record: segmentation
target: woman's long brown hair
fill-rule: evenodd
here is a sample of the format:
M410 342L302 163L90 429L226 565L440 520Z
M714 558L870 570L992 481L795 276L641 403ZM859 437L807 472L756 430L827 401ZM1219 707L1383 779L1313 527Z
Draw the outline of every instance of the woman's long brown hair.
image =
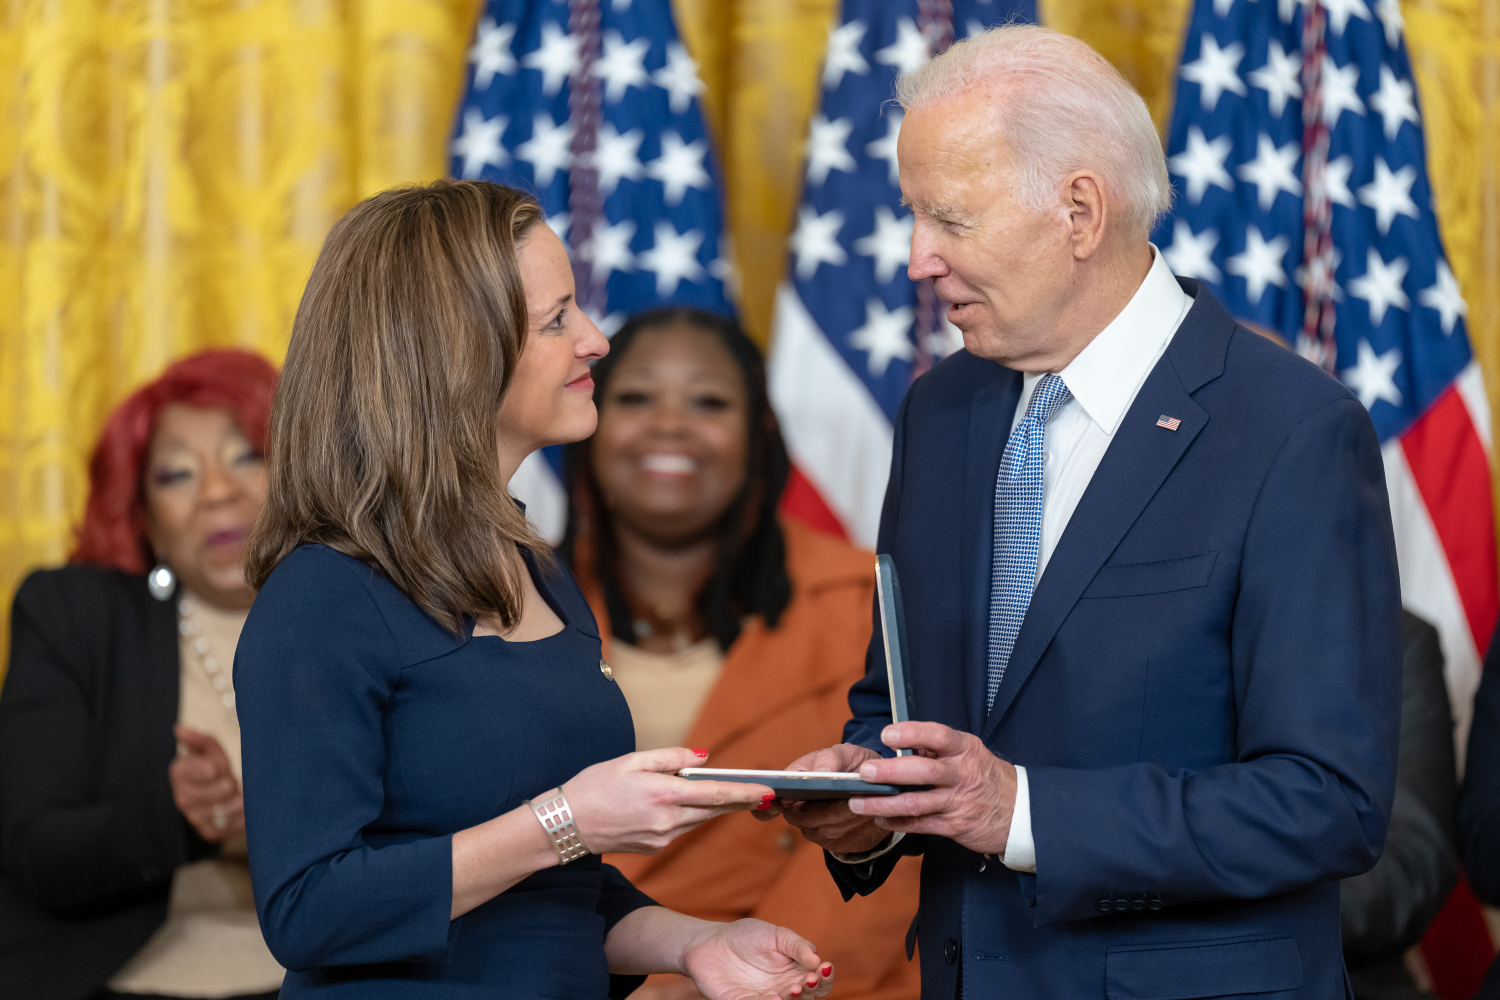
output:
M517 260L518 246L544 215L535 198L507 187L478 181L440 181L430 185L386 191L358 204L336 224L324 243L299 306L286 361L273 404L267 448L268 499L249 542L246 577L257 589L299 544L323 543L374 566L438 623L457 633L465 616L494 616L507 629L518 623L523 606L518 549L527 549L545 564L551 554L502 483L497 448L497 414L525 340L529 320Z

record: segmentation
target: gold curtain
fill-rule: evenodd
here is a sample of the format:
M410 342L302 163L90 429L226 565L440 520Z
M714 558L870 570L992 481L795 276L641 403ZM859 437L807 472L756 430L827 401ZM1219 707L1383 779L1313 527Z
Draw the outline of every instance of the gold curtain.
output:
M63 560L83 501L87 456L108 409L171 360L205 346L244 345L280 361L303 282L327 228L357 198L394 184L431 179L446 173L446 143L479 0L0 0L0 601L0 652L4 652L10 595L25 571ZM747 327L764 344L801 185L803 136L819 96L819 62L840 0L673 0L680 27L707 84L706 107L723 166ZM1470 336L1486 370L1492 400L1500 403L1500 0L1406 0L1403 6L1425 120L1432 180L1448 253L1469 303ZM1041 0L1042 21L1084 38L1113 60L1145 95L1159 124L1168 117L1188 0Z
M462 77L476 0L0 0L0 600L0 652L6 647L10 596L26 571L65 559L86 492L86 459L106 415L123 396L177 358L208 346L247 346L280 363L305 278L328 227L360 197L396 183L434 179L446 173L446 139Z

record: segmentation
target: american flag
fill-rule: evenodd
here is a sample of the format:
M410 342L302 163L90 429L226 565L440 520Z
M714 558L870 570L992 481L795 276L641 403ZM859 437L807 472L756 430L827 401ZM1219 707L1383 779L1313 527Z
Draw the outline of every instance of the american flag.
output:
M1159 226L1154 238L1175 273L1202 279L1236 316L1272 330L1342 379L1366 406L1383 444L1405 605L1440 630L1460 751L1464 745L1484 652L1500 612L1489 466L1490 420L1484 387L1465 332L1466 306L1442 248L1427 177L1421 114L1405 43L1399 0L1321 0L1313 7L1297 0L1197 0L1185 44L1167 153L1177 195L1175 214Z
M534 193L573 257L578 301L608 335L632 313L667 302L729 313L725 283L732 271L723 231L718 173L699 100L703 87L696 64L676 33L669 0L488 0L469 52L468 83L451 144L452 175L510 184ZM543 534L555 541L561 536L565 509L555 453L531 457L510 484Z
M896 146L903 113L890 101L896 74L919 67L953 41L1012 19L1035 20L1035 0L845 0L839 22L831 28L821 75L822 103L807 132L804 194L791 237L787 279L778 292L769 373L772 397L795 467L784 505L789 513L873 549L891 459L892 420L911 379L962 344L960 335L944 318L929 282L914 283L906 276L913 220L900 203Z

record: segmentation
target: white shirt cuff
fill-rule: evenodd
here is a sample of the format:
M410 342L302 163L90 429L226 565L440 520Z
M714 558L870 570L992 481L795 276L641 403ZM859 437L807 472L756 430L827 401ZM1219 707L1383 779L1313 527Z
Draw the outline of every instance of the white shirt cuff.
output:
M1032 834L1028 776L1025 767L1016 765L1017 786L1011 823L1002 863L1011 870L1036 873L1035 845Z
M835 860L845 864L855 865L868 863L886 854L896 847L905 836L904 832L895 832L888 843L872 851L859 854L844 854L832 853Z

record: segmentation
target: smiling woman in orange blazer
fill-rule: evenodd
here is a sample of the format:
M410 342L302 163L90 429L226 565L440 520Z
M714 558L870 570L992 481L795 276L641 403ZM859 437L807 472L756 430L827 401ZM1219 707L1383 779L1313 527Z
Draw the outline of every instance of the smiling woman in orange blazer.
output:
M710 766L776 769L813 747L837 742L848 716L847 690L861 676L872 625L875 562L871 554L775 514L788 474L787 455L769 405L759 351L731 321L680 307L644 314L622 327L593 373L599 420L596 435L568 452L569 522L563 549L602 628L604 654L633 712L638 749L682 745L708 749ZM920 858L904 859L878 902L866 897L844 902L826 873L822 852L784 823L738 814L711 820L656 855L606 858L661 904L702 918L728 920L749 916L793 927L839 967L839 995L847 1000L902 1000L919 996L919 974L903 943L916 909ZM656 977L636 996L660 1000L695 996L688 981Z

